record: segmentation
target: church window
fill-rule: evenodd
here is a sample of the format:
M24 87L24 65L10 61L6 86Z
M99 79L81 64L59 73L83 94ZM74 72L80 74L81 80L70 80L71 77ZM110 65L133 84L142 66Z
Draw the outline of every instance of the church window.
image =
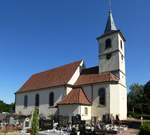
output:
M121 55L122 61L123 59L123 55Z
M111 48L111 39L107 39L105 42L105 49Z
M85 107L85 115L88 115L88 109L89 108Z
M120 42L121 50L123 48L122 44L122 40L120 40Z
M112 54L110 53L108 54L106 54L106 59L109 60L111 58Z
M53 106L54 104L54 93L52 91L49 95L49 106Z
M99 104L101 105L105 105L106 103L106 93L105 88L100 88L98 93L99 97Z
M35 99L35 106L38 107L39 105L39 94L36 94Z
M24 97L24 107L27 107L28 105L28 96L26 94Z

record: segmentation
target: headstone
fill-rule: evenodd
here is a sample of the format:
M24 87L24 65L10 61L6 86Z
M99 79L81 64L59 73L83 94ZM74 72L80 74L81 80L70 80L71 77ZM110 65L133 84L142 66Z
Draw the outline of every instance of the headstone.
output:
M23 130L26 130L31 128L31 122L29 118L26 118L23 124Z
M16 122L14 118L12 117L10 117L9 120L9 124L11 125L15 125Z
M39 125L40 129L45 130L49 129L53 129L53 120L46 120L40 119Z
M59 125L62 126L66 126L69 122L69 117L67 116L59 116Z

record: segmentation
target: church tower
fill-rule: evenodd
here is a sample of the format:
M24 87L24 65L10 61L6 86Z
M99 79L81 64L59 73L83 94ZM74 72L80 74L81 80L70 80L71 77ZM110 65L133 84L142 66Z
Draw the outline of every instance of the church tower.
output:
M119 83L125 87L126 87L126 82L125 65L125 39L121 31L116 27L111 10L110 9L108 16L108 18L106 26L104 32L101 36L97 38L99 45L99 73L107 72L111 72L116 75L119 79Z
M108 87L109 87L109 90L107 92L109 98L107 102L108 102L109 109L109 114L111 114L115 116L118 115L120 119L124 120L125 119L127 118L127 92L126 81L125 62L125 40L124 36L121 31L117 28L115 23L113 17L111 9L111 4L110 6L110 10L109 10L107 23L103 34L99 37L98 36L97 40L99 44L99 73L110 72L118 77L118 82L115 84L110 83Z

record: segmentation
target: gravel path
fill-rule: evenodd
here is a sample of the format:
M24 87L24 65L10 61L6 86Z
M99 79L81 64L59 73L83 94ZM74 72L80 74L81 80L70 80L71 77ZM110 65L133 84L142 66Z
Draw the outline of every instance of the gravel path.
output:
M139 135L139 130L137 129L128 129L128 130L123 132L117 135Z
M14 132L4 133L0 132L0 135L20 135L20 133L18 132Z
M117 135L138 135L139 134L139 130L135 129L128 129L128 130L123 132ZM20 135L20 133L18 132L10 132L6 134L1 132L0 131L0 135Z

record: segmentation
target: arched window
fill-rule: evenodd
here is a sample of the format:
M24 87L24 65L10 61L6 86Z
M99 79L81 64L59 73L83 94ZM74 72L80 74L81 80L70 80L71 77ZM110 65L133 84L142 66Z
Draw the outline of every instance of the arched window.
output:
M28 105L28 96L26 94L24 97L24 107L27 107Z
M105 42L105 49L111 48L111 39L107 39Z
M105 105L106 103L106 92L105 88L100 88L98 93L99 97L99 104L101 105Z
M52 91L49 95L49 106L53 106L54 104L54 93Z
M88 115L88 109L89 108L85 107L85 115Z
M120 42L121 50L123 48L122 44L122 40L120 40Z
M39 94L36 94L35 99L35 106L38 107L39 105Z

